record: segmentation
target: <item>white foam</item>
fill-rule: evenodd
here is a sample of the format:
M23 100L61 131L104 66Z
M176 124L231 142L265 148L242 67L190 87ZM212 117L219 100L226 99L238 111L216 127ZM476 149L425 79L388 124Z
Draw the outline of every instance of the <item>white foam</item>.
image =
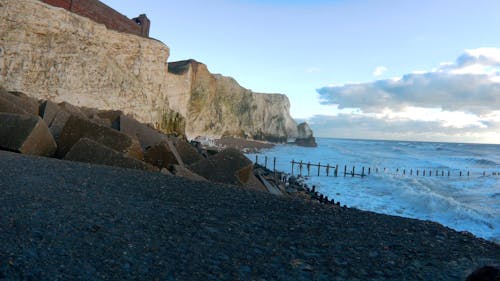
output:
M318 177L316 166L311 168L308 184L318 186L318 190L325 195L351 207L387 214L434 221L460 231L469 231L477 236L500 242L500 176L490 176L495 171L500 172L500 145L484 145L433 143L371 141L318 139L318 148L308 148L286 145L280 145L265 151L259 157L266 155L270 159L277 157L277 169L291 173L291 160L334 165L340 164L339 170L343 173L343 165L349 165L348 172L354 164L358 169L362 166L372 167L372 175L362 179L358 177L326 177L325 167L320 170L322 176ZM445 172L445 177L435 176L435 169ZM427 176L422 178L422 169L426 170ZM487 171L489 176L482 176L482 171ZM416 169L420 170L419 177L415 176ZM248 157L255 161L255 153ZM303 174L307 174L306 166L303 166ZM379 167L379 173L375 175L375 167ZM453 176L447 178L448 169ZM432 171L434 176L428 176L428 171ZM407 175L401 175L404 168ZM408 175L411 168L414 175ZM470 176L466 176L467 171L471 172ZM296 165L295 173L299 173ZM462 178L458 175L462 171ZM382 168L386 168L385 174Z

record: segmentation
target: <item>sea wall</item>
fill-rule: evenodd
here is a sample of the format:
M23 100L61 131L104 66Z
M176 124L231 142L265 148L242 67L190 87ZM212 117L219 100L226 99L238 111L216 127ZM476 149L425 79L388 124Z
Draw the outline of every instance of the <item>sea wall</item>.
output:
M108 6L97 0L39 0L48 4L65 9L82 16L92 19L92 20L105 25L109 29L129 33L145 37L149 36L150 21L143 15L140 16L134 19L130 19Z

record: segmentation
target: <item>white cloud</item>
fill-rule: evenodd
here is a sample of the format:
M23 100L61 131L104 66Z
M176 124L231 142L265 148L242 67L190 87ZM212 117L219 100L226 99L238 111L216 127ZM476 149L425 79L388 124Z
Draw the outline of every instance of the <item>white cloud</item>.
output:
M380 139L405 140L426 141L461 142L500 143L500 123L497 123L487 128L472 126L462 128L452 127L443 127L443 123L439 121L421 121L402 118L385 119L367 115L351 114L340 114L336 116L317 115L307 120L314 131L315 136L324 137L349 138Z
M325 105L335 105L340 109L349 109L356 108L360 110L356 116L347 114L342 116L342 120L353 126L361 126L369 123L373 128L366 128L363 134L378 138L376 134L399 139L406 135L422 140L427 136L441 139L447 136L456 141L460 136L466 141L470 141L474 137L483 142L500 142L500 138L491 139L500 135L500 49L492 48L480 48L466 51L453 63L441 63L437 68L430 71L418 71L395 78L365 83L352 83L339 86L324 87L318 90L321 103ZM380 73L377 68L373 74ZM329 119L332 125L337 123ZM362 118L364 123L357 122ZM375 130L382 130L378 133L374 133ZM315 120L316 124L320 124L319 120ZM385 126L392 129L387 131Z
M388 69L384 66L378 66L378 68L377 66L373 72L373 76L378 77L384 74Z

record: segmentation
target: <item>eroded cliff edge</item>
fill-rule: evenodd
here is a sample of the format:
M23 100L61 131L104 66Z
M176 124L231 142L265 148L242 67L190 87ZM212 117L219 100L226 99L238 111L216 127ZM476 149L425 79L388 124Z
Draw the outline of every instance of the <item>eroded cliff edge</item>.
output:
M62 9L51 6L36 0L0 0L0 82L6 89L28 93L39 99L48 99L57 102L65 101L75 105L101 109L112 109L121 110L142 122L152 124L166 133L185 133L188 138L199 136L219 137L225 135L275 141L285 141L296 136L296 124L289 114L289 102L286 96L278 94L259 94L243 88L232 78L211 74L205 65L191 60L168 64L169 48L159 41L106 29L104 25Z
M186 133L188 137L195 137L201 135L212 137L231 136L278 142L285 142L287 137L296 137L297 126L289 113L290 104L288 98L281 94L267 94L255 93L242 87L232 78L210 73L205 65L194 60L187 60L178 62L169 63L169 99L172 109L186 117Z

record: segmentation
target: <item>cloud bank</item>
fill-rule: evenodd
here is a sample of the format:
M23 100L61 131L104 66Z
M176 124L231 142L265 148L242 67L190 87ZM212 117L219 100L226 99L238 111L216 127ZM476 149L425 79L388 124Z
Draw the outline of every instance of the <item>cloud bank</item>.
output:
M450 141L475 141L500 143L500 74L500 48L480 48L467 51L453 63L442 63L435 69L429 71L407 74L401 77L365 83L326 87L317 90L322 104L336 106L340 109L356 109L356 114L329 116L317 116L311 120L316 124L323 124L319 131L327 133L327 124L333 128L342 128L340 121L344 124L351 124L351 128L364 129L366 136L354 133L351 137L368 137L370 130L375 138L385 138L381 133L386 132L385 137L401 139L403 135L409 139L416 138L432 140L436 137L443 141L448 136ZM371 124L365 129L362 124Z

